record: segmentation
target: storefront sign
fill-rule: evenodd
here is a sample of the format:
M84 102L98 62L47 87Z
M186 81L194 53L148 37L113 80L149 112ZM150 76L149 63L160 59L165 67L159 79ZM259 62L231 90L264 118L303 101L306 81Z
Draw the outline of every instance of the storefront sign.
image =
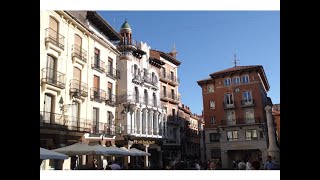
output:
M155 144L155 141L143 140L135 140L134 139L133 144Z

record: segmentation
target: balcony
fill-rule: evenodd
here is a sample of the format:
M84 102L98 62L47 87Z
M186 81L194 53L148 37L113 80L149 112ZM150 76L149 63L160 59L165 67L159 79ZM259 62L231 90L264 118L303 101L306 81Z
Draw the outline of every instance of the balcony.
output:
M167 123L169 124L180 125L180 122L177 116L168 116L167 119Z
M150 76L144 76L143 79L144 83L147 83L152 86L148 86L156 90L160 89L158 87L158 81L154 78L153 78Z
M59 114L50 112L40 111L40 129L50 129L62 131L71 131L86 132L90 132L91 126L91 121L86 119Z
M105 65L105 62L98 59L95 59L92 63L92 69L94 69L101 73L104 73L105 71L105 67L104 69Z
M144 83L143 82L143 80L141 74L137 73L133 73L133 77L132 82L138 84Z
M56 71L53 69L47 67L42 69L42 77L41 81L42 83L46 83L59 88L62 89L66 88L65 87L65 74L64 74L60 72Z
M97 102L101 102L100 103L105 101L106 99L106 91L103 90L95 87L93 87L89 90L91 91L90 99Z
M64 39L66 38L54 30L50 28L47 28L46 31L45 40L46 46L50 45L51 44L63 50L64 50Z
M148 106L150 107L161 108L161 106L160 101L155 100L147 98L146 98L143 96L137 96L134 94L130 94L126 95L127 94L123 95L119 95L118 99L118 103L122 103L126 102L134 104L140 103L139 104Z
M116 102L117 104L116 99L116 95L112 94L107 94L106 99L106 104L110 106L116 106L117 105Z
M140 137L155 137L162 138L162 131L160 127L158 128L152 128L150 125L149 127L143 126L134 126L122 125L120 129L117 133L124 135L130 135Z
M241 106L244 107L251 107L255 106L254 100L253 99L250 99L246 100L241 100Z
M117 77L117 70L109 66L107 66L107 68L106 75L111 78L115 80Z
M73 97L84 97L84 98L88 96L88 91L87 93L88 89L87 91L88 87L87 84L75 79L71 79L73 80L70 80L70 95Z
M180 97L175 94L173 94L166 92L161 92L160 95L161 100L166 101L168 101L174 104L178 104L180 100Z
M79 46L75 44L73 45L72 54L72 58L73 62L75 61L82 65L85 65L83 64L87 63L87 51L83 49ZM81 61L78 61L79 60Z
M226 120L228 119L221 120L221 126L231 126L248 125L257 124L261 124L262 122L260 118L261 117L256 117L252 118L244 118L230 119Z
M180 83L180 78L179 78L168 73L164 74L166 73L160 73L160 80L164 82L171 84L169 85L178 86Z
M234 101L231 105L231 103L223 102L224 109L232 109L236 108L235 103Z

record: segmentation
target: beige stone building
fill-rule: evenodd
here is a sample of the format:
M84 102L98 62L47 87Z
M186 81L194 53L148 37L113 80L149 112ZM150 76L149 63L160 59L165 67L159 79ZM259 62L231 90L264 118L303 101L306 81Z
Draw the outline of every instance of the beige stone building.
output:
M178 68L181 63L176 57L177 53L174 47L173 52L166 53L158 50L150 49L150 56L155 59L161 60L164 64L160 70L160 96L161 104L167 113L167 118L166 125L167 128L165 132L166 139L163 141L162 148L164 150L162 155L164 164L168 164L171 160L172 161L176 159L181 159L181 152L180 129L181 124L179 120L177 115L179 110L178 105L180 102L180 95L178 89L179 83L180 85L180 80L178 76Z
M120 41L120 35L104 20L95 12L91 11L41 11L40 14L40 146L49 149L53 149L73 144L82 140L88 143L99 143L106 144L107 141L114 143L115 135L115 123L116 83L117 79L116 60L120 53L113 42ZM43 169L56 168L70 169L74 167L74 159L68 159L62 165L56 162L47 160L43 162ZM83 162L89 161L84 157L80 157Z

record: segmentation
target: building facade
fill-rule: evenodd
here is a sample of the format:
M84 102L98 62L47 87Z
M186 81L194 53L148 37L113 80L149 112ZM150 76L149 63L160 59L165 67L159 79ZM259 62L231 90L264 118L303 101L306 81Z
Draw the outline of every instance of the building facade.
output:
M118 104L117 107L116 118L121 126L122 127L120 136L116 138L116 144L120 146L124 146L128 148L136 148L151 153L150 157L146 156L143 160L138 160L130 157L125 163L132 163L136 165L139 163L144 162L139 166L151 167L162 167L162 155L161 151L162 139L167 133L167 119L166 110L162 108L160 101L160 70L164 63L158 59L152 58L150 56L150 47L145 43L135 41L132 37L132 30L128 22L126 20L120 29L121 40L117 47L121 54L117 61L117 69L120 73L120 77L117 83Z
M174 47L173 52L165 53L161 51L150 49L150 56L155 59L161 60L164 64L160 69L160 99L161 105L167 113L167 134L162 146L163 152L163 163L165 166L169 164L169 162L177 159L181 159L181 152L180 129L180 122L177 115L179 110L178 105L180 102L180 97L178 87L180 83L180 79L178 77L178 68L181 62L176 59L177 52Z
M116 101L116 83L117 79L116 64L116 60L120 53L113 42L120 41L120 35L94 11L42 11L40 13L40 146L49 149L53 149L73 144L80 141L85 141L106 144L106 141L114 141L114 128ZM73 167L73 159L70 161L65 161L62 167L57 167L53 161L44 161L45 170L51 167L69 169ZM105 141L101 141L103 135ZM85 156L83 162L87 161Z
M267 104L272 104L270 98L267 97L267 92L270 88L262 66L236 66L234 67L210 74L210 78L198 81L198 85L202 88L203 103L204 111L205 129L206 155L208 160L215 159L222 161L222 168L232 168L232 160L257 160L261 162L265 162L267 154L268 142L268 136L266 122L266 113L264 109Z
M272 108L272 114L274 121L276 131L277 143L280 148L280 104L274 104Z

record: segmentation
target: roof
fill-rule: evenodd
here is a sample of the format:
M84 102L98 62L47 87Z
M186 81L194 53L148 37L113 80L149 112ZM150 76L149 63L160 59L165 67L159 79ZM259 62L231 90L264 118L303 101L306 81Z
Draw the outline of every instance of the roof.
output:
M212 78L206 78L208 79L204 79L197 81L198 85L202 84L203 83L208 82L212 80Z
M87 17L95 26L97 28L105 34L109 39L113 41L117 41L121 39L121 37L117 31L104 19L96 12L94 11L87 11Z
M216 72L215 72L209 75L212 76L218 75L222 74L225 74L231 72L244 70L258 68L263 67L260 65L254 65L250 66L237 66L220 71Z
M131 29L130 25L128 23L126 19L125 21L121 27L121 29Z
M179 61L178 60L167 53L164 53L164 52L152 49L150 49L150 56L154 56L156 58L160 58L160 56L165 59L174 64L178 66L179 65L182 63Z

